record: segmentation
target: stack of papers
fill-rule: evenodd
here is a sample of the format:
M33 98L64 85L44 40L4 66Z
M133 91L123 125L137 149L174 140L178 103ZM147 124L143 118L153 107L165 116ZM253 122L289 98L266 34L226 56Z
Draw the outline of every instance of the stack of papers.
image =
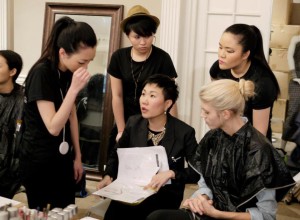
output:
M133 204L137 204L141 202L148 197L157 192L152 189L145 190L144 187L150 183L151 179L156 173L169 170L169 166L165 149L163 146L154 146L152 147L145 147L123 148L118 148L117 152L119 160L118 175L116 180L109 185L93 193L93 194L116 200L127 203ZM169 180L168 184L171 182Z
M20 202L10 199L3 197L0 196L0 210L2 210L2 208L7 207L15 206L19 204L20 204Z

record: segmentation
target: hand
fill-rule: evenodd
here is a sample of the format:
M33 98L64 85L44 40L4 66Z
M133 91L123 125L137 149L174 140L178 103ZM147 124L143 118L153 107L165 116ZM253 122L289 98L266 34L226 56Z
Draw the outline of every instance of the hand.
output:
M123 131L120 132L119 131L116 137L116 142L118 142L118 141L121 137L123 133Z
M77 94L80 90L82 90L89 80L91 76L90 75L86 68L80 67L73 73L72 82L70 88L71 89L75 91L76 91Z
M206 214L204 215L210 216L212 217L215 210L216 210L213 205L213 201L207 198L209 197L203 195L199 195L195 198L191 198L184 201L183 206L188 207L192 212L197 213L201 215Z
M153 189L157 191L163 186L164 186L169 179L174 175L174 172L171 170L167 170L169 171L166 171L158 173L152 177L151 181L148 185L143 188L145 189Z
M112 178L109 176L107 175L98 183L97 188L98 190L110 184L111 182L112 184Z
M82 163L80 159L75 159L74 162L74 168L73 166L74 172L74 178L76 181L77 184L81 179L83 174L83 168Z

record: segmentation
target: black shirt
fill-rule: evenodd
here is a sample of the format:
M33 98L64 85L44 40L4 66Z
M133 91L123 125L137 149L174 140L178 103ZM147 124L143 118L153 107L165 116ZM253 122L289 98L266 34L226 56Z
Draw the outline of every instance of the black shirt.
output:
M34 68L26 81L25 90L25 96L26 102L24 108L24 117L25 129L23 138L30 144L25 144L26 148L22 151L27 155L31 155L31 158L35 161L40 161L53 159L53 156L60 154L58 149L60 144L63 140L63 128L58 136L54 136L49 133L44 123L38 110L37 103L38 100L44 100L53 102L57 112L70 85L72 77L72 73L68 71L66 72L59 72L57 68L52 68L50 62L45 62L39 64ZM65 140L71 145L70 131L69 122L67 122L65 126Z
M146 61L138 62L131 60L131 51L132 47L122 48L118 50L112 55L110 63L108 69L108 73L112 76L122 80L123 88L124 106L124 110L125 120L127 121L128 117L132 115L140 113L139 100L141 93L143 84L148 77L155 74L163 74L168 76L172 78L176 78L177 74L171 58L168 53L159 48L152 46L152 51L150 55ZM137 87L136 100L134 100L135 94L135 83L132 74L132 72L136 80L138 77Z

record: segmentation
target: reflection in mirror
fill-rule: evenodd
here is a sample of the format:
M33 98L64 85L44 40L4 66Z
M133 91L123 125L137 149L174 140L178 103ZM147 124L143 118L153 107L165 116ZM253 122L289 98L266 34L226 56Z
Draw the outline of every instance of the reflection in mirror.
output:
M123 16L123 5L110 5L88 4L66 3L46 3L45 20L44 26L43 45L44 45L52 27L56 20L64 16L68 16L77 21L82 21L91 25L95 32L98 40L95 59L89 64L88 69L92 76L89 82L86 86L79 94L76 100L76 104L79 122L79 138L82 156L82 161L87 173L87 178L96 180L100 178L104 171L107 158L107 149L109 136L113 125L113 115L111 103L112 98L109 79L106 70L111 56L114 51L119 48L121 39L120 22Z
M77 114L79 125L79 138L81 150L82 157L82 161L83 165L87 168L98 168L99 160L99 145L101 148L101 139L103 116L103 103L104 87L104 83L105 75L97 73L93 75L87 85L78 95L76 102Z

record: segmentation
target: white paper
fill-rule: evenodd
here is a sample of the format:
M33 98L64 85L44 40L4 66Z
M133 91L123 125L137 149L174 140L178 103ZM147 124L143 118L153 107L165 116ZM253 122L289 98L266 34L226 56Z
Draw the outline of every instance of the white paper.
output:
M108 198L128 203L138 203L142 201L149 196L157 192L154 190L145 190L144 187L150 183L152 177L158 172L166 171L170 169L169 168L167 157L164 147L160 146L156 146L152 147L146 147L124 148L119 148L117 151L119 160L118 175L117 179L109 185L93 193L94 194ZM169 181L167 184L171 183Z
M15 200L13 200L3 197L0 196L0 207L4 207L6 205L16 206L17 205L21 203Z
M81 220L100 220L95 218L89 217L83 217L85 218L81 218Z
M300 184L300 172L293 177L294 181L298 183L299 182Z

